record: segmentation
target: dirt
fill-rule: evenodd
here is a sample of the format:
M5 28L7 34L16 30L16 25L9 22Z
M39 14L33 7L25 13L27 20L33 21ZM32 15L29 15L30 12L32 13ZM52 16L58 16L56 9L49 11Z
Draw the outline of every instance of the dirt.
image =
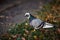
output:
M37 0L38 1L34 0L36 1L32 0L34 1L27 1L21 3L21 5L19 1L19 3L17 2L19 4L16 5L12 3L12 5L11 3L9 7L8 5L9 5L8 3L6 7L8 8L5 8L4 5L2 9L4 10L0 10L0 15L6 16L1 20L0 19L0 24L2 23L2 25L0 25L2 27L0 27L1 29L0 28L1 32L1 33L6 32L7 32L7 31L9 27L10 26L15 25L17 23L18 24L24 22L26 19L24 16L25 13L28 12L32 14L36 14L35 10L41 10L41 8L40 7L49 2L51 1L49 1L45 0L47 1L39 0L41 1ZM0 8L2 7L0 4L1 7ZM14 5L14 6L13 7L13 5ZM10 8L10 6L11 6L11 7ZM6 9L3 9L4 8Z

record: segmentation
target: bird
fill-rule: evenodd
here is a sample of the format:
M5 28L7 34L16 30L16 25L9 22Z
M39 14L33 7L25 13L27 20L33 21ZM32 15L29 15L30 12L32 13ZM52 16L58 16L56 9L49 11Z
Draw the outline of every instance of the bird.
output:
M37 18L38 17L34 17L32 14L28 13L25 13L25 17L29 20L30 27L31 26L35 29L46 28L53 28L55 26L53 24L43 21L42 20Z

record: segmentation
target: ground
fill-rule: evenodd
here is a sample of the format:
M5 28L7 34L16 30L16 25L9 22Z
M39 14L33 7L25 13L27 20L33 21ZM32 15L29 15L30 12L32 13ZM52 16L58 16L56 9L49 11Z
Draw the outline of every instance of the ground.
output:
M5 30L6 30L10 27L6 27L9 26L10 24L10 26L15 24L18 23L23 23L21 22L25 21L26 17L25 19L24 14L27 12L31 12L29 13L35 14L35 11L33 10L40 10L42 5L43 5L47 3L51 1L49 1L45 0L47 1L41 0L34 0L30 1L32 0L29 1L25 0L27 1L23 0L22 1L16 0L17 1L12 0L14 1L7 1L4 3L0 5L0 13L2 17L1 20L1 33L6 32ZM4 25L4 29L3 27ZM2 32L2 30L3 30L3 31Z

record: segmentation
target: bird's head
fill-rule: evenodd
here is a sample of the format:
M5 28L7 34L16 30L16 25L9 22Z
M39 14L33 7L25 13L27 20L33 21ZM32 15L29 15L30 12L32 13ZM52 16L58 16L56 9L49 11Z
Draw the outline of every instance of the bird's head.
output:
M25 13L25 18L26 16L28 20L30 17L30 13Z

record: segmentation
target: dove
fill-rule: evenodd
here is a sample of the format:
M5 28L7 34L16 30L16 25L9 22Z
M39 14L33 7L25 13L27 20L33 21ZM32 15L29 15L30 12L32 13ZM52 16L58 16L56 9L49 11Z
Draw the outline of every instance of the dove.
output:
M25 13L25 17L29 20L30 27L31 26L35 29L46 28L50 28L54 27L54 25L50 23L48 23L44 21L42 21L42 20L35 17L33 15L29 13Z

